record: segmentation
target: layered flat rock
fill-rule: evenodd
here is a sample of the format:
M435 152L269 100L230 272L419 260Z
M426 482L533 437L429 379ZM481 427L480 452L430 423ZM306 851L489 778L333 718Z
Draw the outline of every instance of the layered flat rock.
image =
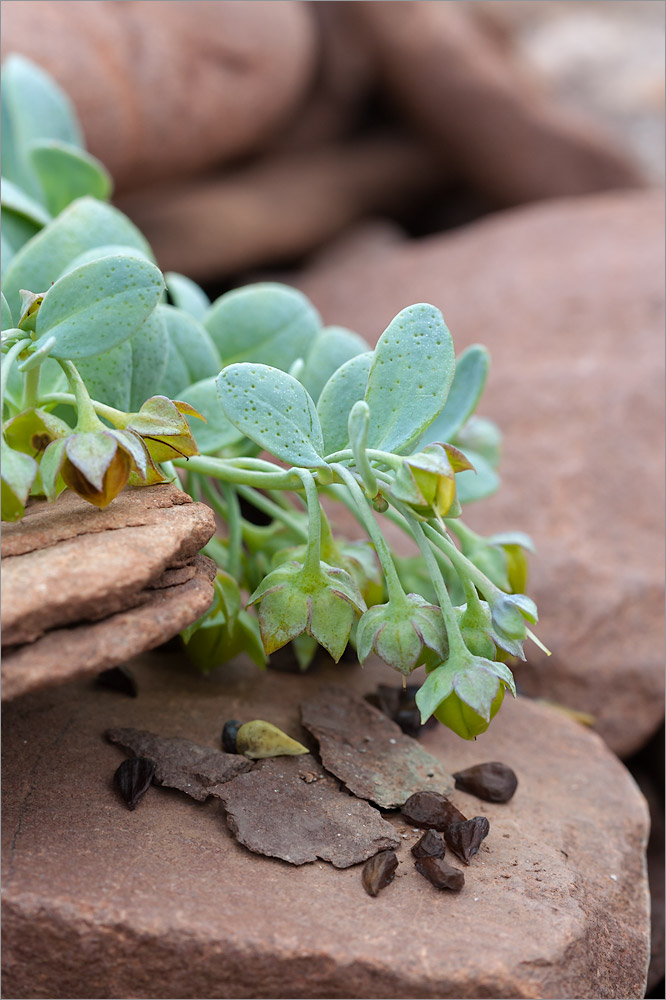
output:
M260 761L251 770L225 783L216 792L224 805L227 824L238 841L255 853L281 859L297 866L320 859L331 862L335 868L346 868L363 861L381 851L400 847L400 839L393 826L382 818L380 813L366 802L349 796L310 754L296 757L279 757Z
M142 593L167 570L190 561L215 532L214 514L205 504L193 502L177 488L166 485L131 490L121 494L105 511L99 511L68 490L53 505L41 500L29 505L25 520L13 524L3 540L2 581L12 599L2 604L2 646L31 643L56 627L101 619L141 604L148 598Z
M100 621L53 629L34 642L13 647L3 647L2 666L2 700L8 700L26 692L59 684L77 677L92 675L124 662L129 658L164 643L200 617L210 606L214 597L213 583L217 565L210 559L199 554L193 561L193 576L185 582L173 586L150 588L142 594L140 606L113 614Z
M218 749L202 745L180 737L163 737L146 731L128 727L109 729L105 734L109 742L120 745L135 757L147 757L156 763L156 769L153 778L154 783L182 791L198 801L204 801L210 796L218 793L219 786L241 773L252 768L252 762L240 755L226 753Z
M644 744L664 714L664 577L663 362L664 297L663 194L657 191L555 201L494 216L452 233L383 247L380 259L364 252L342 254L301 276L298 283L325 318L363 333L373 344L396 313L412 302L427 301L441 308L459 352L474 341L487 344L493 362L479 413L496 420L504 435L502 486L495 497L466 508L464 517L482 534L521 528L534 537L538 555L530 560L530 591L541 611L538 634L554 654L549 658L528 643L529 664L517 672L524 690L594 715L596 728L620 755L628 754ZM356 538L359 527L349 517L343 525Z
M318 740L319 753L325 767L343 782L354 795L371 801L385 810L402 806L415 791L430 789L444 794L453 788L453 780L437 759L423 749L417 740L404 734L398 725L363 699L336 685L322 687L316 696L303 702L301 706L302 725Z
M644 994L650 920L645 867L646 803L626 770L598 736L556 711L523 699L507 701L487 733L471 744L440 727L423 733L422 744L448 773L488 760L502 760L518 774L519 787L509 804L485 803L457 790L450 797L466 816L486 816L491 830L465 872L465 887L456 895L436 890L416 871L409 848L421 837L397 817L390 820L402 841L395 880L374 899L363 890L360 865L338 871L322 861L295 866L251 853L235 841L214 798L203 804L168 789L152 788L135 811L130 813L111 784L120 754L101 734L110 727L144 728L215 746L224 718L265 718L299 738L298 705L334 681L360 697L387 679L387 669L377 664L320 666L303 675L263 672L239 659L205 677L188 670L178 656L159 652L132 662L140 696L131 699L82 681L19 698L4 708L4 921L4 994L16 998L136 996L354 998L533 997L639 998Z

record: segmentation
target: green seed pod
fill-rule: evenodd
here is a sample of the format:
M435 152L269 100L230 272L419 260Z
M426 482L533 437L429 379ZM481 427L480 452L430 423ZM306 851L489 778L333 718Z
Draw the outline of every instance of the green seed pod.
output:
M285 755L299 755L309 753L308 749L300 743L290 737L273 724L260 720L254 720L239 727L236 738L236 748L238 753L253 759L262 759Z

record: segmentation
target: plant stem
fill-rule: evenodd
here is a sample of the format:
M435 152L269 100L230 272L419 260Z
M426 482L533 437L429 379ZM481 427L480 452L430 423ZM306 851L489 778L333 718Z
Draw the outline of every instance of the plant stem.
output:
M279 520L304 539L308 538L308 531L302 523L298 521L291 511L281 506L250 486L239 484L237 488L238 493L260 510L272 517Z
M308 514L308 528L307 551L305 562L303 566L303 576L312 580L317 580L321 575L321 511L316 484L312 474L306 470L300 469L297 471L305 489Z
M240 509L237 492L230 484L223 482L222 487L227 508L227 521L229 536L228 572L237 580L239 579L241 567L242 533L242 527Z
M69 385L75 397L75 403L77 411L77 417L76 432L86 432L99 430L101 425L89 394L78 370L70 360L57 360L67 377Z
M368 459L379 462L393 469L399 468L402 461L401 457L376 449L366 449L365 453ZM352 449L345 449L325 457L326 464L337 463L349 460L354 460L354 453Z
M2 368L0 380L0 398L4 401L7 383L11 368L17 356L28 346L33 342L27 338L18 341L11 347L4 357L2 363Z
M106 404L101 403L95 400L91 400L92 405L96 413L100 416L106 419L115 426L118 426L117 421L126 417L126 414ZM68 404L76 407L76 395L69 393L60 393L59 392L42 395L39 400L41 404L56 403Z
M426 534L448 557L462 578L468 577L473 583L489 601L503 592L457 548L446 536L429 525L425 525L424 530Z
M354 503L353 512L366 530L374 545L386 579L390 601L400 604L405 604L405 593L399 578L389 547L370 510L366 498L351 471L340 465L335 465L334 469L347 487Z
M192 471L234 484L253 485L260 488L298 490L302 488L302 482L296 470L280 470L273 472L256 471L239 466L239 459L223 459L206 456L192 456L188 460L182 459L173 460L176 467L187 467ZM262 463L272 469L277 468L270 463ZM254 462L261 460L250 460Z
M36 367L29 370L25 373L23 400L23 408L36 407L39 401L39 386L41 370L41 366L37 365Z

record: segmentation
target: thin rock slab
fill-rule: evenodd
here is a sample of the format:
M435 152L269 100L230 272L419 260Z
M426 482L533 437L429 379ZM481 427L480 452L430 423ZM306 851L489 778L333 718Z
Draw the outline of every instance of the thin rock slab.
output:
M452 779L438 760L429 753L414 739L404 734L399 726L365 700L335 685L321 688L317 695L301 703L302 725L319 741L319 752L325 768L341 780L354 795L368 800L385 809L400 807L415 791L428 788L444 793L453 787Z
M108 729L105 734L108 741L121 746L134 755L152 759L156 765L153 783L177 789L203 803L210 795L221 795L221 785L253 767L252 762L241 756L224 752L211 747L203 746L185 738L159 736L147 731L129 728Z
M298 757L269 759L260 762L249 772L232 779L217 791L225 807L228 826L238 841L253 852L282 859L296 866L320 859L331 862L335 868L345 868L366 860L379 852L398 848L401 842L393 827L369 803L350 797L310 754Z

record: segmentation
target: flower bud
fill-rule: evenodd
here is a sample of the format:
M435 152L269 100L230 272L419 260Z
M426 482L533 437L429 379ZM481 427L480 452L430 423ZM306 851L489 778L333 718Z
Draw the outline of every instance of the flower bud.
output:
M184 414L206 421L204 417L188 403L171 400L164 396L154 396L144 402L137 413L128 413L123 421L123 426L141 436L145 442L152 459L157 463L180 457L187 457L200 454Z
M432 714L464 739L473 739L487 729L490 722L501 706L504 696L505 687L509 687L515 697L515 684L511 672L504 664L474 655L467 651L458 651L428 675L425 682L416 694L416 701L424 723Z
M17 521L23 516L30 491L38 471L38 466L34 459L20 451L15 451L8 445L3 436L1 440L1 518L5 521Z
M427 603L419 594L408 594L401 600L394 600L371 608L362 616L357 629L356 642L359 659L363 663L373 650L385 663L407 676L418 666L424 662L427 650L435 654L440 663L446 656L449 649L441 609Z
M451 445L432 444L426 447L420 452L404 459L396 474L392 490L394 497L410 505L421 516L431 516L434 511L442 517L446 516L453 506L456 494L455 473L474 468L465 457Z

